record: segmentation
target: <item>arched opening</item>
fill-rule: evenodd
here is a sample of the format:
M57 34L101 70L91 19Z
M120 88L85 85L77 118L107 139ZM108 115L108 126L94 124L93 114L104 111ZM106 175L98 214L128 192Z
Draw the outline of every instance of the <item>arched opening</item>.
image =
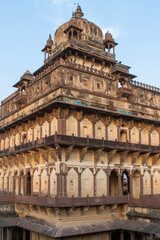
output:
M73 40L78 40L78 35L77 31L73 31Z
M27 181L26 188L26 192L27 196L31 196L31 179L30 172L29 171L27 175L27 179L26 183Z
M125 130L121 130L120 133L120 141L123 142L127 142L127 131Z
M115 196L118 195L118 178L117 174L115 170L113 170L110 175L109 188L110 192L109 190L111 196Z
M124 238L122 239L126 240L130 240L131 238L131 234L129 232L125 231L124 231L123 235L124 233Z
M130 185L128 172L126 171L125 170L122 174L122 194L124 195L128 195L130 191L129 187Z
M27 138L26 134L23 134L22 141L23 144L27 143Z
M72 34L70 30L69 34L69 38L68 36L69 42L71 40L71 36Z
M141 198L140 197L140 173L137 171L135 171L133 175L133 197L137 199Z

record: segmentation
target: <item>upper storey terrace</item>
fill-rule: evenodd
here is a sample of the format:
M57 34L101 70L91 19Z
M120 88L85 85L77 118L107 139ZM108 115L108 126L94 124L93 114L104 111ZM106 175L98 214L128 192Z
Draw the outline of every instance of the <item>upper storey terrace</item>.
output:
M129 73L129 67L118 62L115 58L115 48L117 44L109 32L106 33L104 38L100 28L96 25L83 18L83 14L79 5L71 19L56 30L53 41L50 35L43 50L44 54L44 65L32 74L28 70L13 87L18 89L1 103L1 128L11 125L16 122L39 112L53 105L65 104L105 111L109 114L110 113L120 114L138 118L144 118L158 121L160 117L160 89L133 81L136 76Z

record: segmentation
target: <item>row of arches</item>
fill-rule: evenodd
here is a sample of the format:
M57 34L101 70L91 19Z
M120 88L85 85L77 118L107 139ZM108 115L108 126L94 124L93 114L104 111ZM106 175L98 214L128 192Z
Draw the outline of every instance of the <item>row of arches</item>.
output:
M72 116L68 117L66 120L66 125L64 133L66 135L70 135L74 134L76 136L85 137L89 136L91 138L102 139L102 138L113 141L129 142L138 144L139 143L148 145L149 144L156 146L159 146L159 132L154 129L151 133L146 129L140 130L134 126L131 130L124 124L119 128L113 123L108 126L105 125L101 120L97 121L94 126L91 121L86 118L80 121L80 131L78 125L78 121ZM26 131L21 132L1 140L1 150L11 148L18 145L28 143L26 142L33 141L43 138L47 136L54 135L56 131L59 133L58 123L58 119L54 117L51 122L45 121L42 126L36 124L33 129L31 127Z
M100 169L95 175L91 169L87 168L80 174L72 167L68 172L65 179L64 183L66 187L66 195L69 197L77 197L81 196L84 197L91 196L89 197L107 195L111 196L126 195L130 194L135 198L140 198L141 194L147 195L154 194L160 194L160 173L156 170L153 176L147 171L145 171L144 175L141 175L139 171L135 171L132 175L125 169L120 175L118 171L113 169L110 173L104 170L105 169ZM36 169L32 175L29 170L25 175L23 171L20 174L16 171L14 175L10 174L0 175L0 192L6 192L14 193L17 195L39 195L43 196L48 194L53 197L58 194L58 185L59 187L58 178L55 169L52 169L49 175L47 171L48 170L44 169L40 173Z

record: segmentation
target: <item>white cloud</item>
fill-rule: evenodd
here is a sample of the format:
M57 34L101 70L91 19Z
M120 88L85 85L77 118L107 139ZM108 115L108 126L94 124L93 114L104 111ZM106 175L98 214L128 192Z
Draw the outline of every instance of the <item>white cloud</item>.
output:
M106 33L109 31L113 36L114 37L118 38L118 36L119 38L121 34L118 28L114 27L109 27L102 30L102 31L105 36L105 32Z

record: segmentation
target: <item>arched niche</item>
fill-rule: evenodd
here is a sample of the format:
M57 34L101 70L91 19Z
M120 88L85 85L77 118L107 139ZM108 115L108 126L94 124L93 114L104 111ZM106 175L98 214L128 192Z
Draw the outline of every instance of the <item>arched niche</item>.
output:
M51 135L55 135L55 132L58 132L58 120L54 117L51 122Z
M146 195L150 195L151 193L151 176L149 172L147 171L145 171L143 178L143 194Z
M41 193L43 194L47 194L48 190L48 177L46 169L44 169L41 175Z
M49 136L49 123L46 121L45 121L42 126L42 138L46 138L45 137Z
M74 134L74 136L77 136L77 121L73 116L69 116L71 117L67 118L66 123L66 135L70 135Z
M153 194L160 194L160 173L157 171L155 171L153 178Z
M99 170L96 176L96 195L98 196L107 195L107 179L106 174L102 169L100 170Z
M109 189L110 187L109 191L111 196L117 196L118 194L118 179L117 172L114 170L112 170L110 174L109 181Z
M154 129L151 133L151 145L155 146L159 146L159 133L155 130Z
M28 131L27 135L28 133L28 141L31 142L32 142L33 138L33 132L32 128L29 128Z
M133 143L138 144L139 142L139 132L137 128L135 127L134 126L131 130L131 143Z
M40 126L37 124L34 128L34 141L38 139L40 139Z
M53 169L50 175L50 195L54 197L57 193L57 178L55 170Z
M10 140L8 136L5 140L5 149L8 149L10 144Z
M39 175L37 170L36 169L33 175L33 192L35 193L39 193Z
M20 133L17 133L15 137L15 144L16 146L20 145Z
M133 184L133 196L135 199L139 199L140 198L140 194L141 190L140 183L141 176L139 171L136 170L133 174L132 182Z
M83 197L87 197L88 194L90 196L88 197L93 197L93 175L91 171L89 171L91 170L87 168L82 172L81 177L81 196Z
M109 140L113 141L117 139L117 128L115 124L113 123L111 123L108 127L108 140Z
M105 140L105 125L102 121L98 121L97 123L96 121L95 128L95 138L100 139L104 138Z
M13 148L14 146L14 137L15 136L11 135L10 140L10 147Z
M129 138L129 134L128 127L124 124L123 123L119 130L120 142L128 142Z
M69 170L67 177L67 196L70 197L75 196L73 197L78 197L78 175L76 171L73 169L73 168Z
M84 119L80 122L80 135L81 137L85 137L89 136L91 139L93 137L92 126L92 125L91 121L90 121L86 118Z
M141 144L143 144L148 145L149 143L149 132L145 129L144 128L141 132Z

